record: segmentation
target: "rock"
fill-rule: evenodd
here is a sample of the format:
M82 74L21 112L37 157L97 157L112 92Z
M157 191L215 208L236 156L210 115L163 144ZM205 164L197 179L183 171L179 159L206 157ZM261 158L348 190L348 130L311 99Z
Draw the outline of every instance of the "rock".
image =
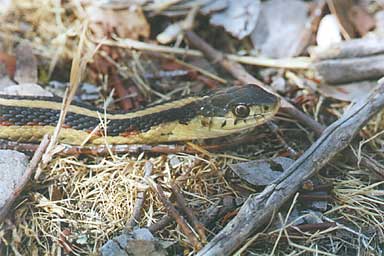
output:
M24 173L29 161L28 162L28 157L24 154L16 151L10 150L0 150L0 208L2 208L7 200L13 192L21 177Z
M148 229L143 228L134 230L132 233L126 233L118 236L108 241L102 247L100 251L101 255L110 256L163 256L167 255L167 254L161 243L154 238L151 232Z

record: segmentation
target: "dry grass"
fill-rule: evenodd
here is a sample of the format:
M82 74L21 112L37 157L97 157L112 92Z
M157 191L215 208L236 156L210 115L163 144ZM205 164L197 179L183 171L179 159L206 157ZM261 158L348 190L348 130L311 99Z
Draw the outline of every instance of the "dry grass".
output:
M41 183L34 186L16 212L17 225L15 231L24 241L21 245L14 240L9 241L23 255L32 249L38 251L39 255L44 252L54 253L62 249L57 245L65 243L70 244L74 253L84 253L95 252L108 239L119 233L123 229L132 213L138 190L148 187L147 182L143 179L144 163L149 160L153 166L153 173L150 178L161 184L168 192L171 181L177 181L185 193L189 206L197 212L202 212L210 206L218 202L225 195L234 195L233 190L224 179L222 171L231 159L220 158L207 160L197 156L187 155L172 155L147 158L141 155L136 157L128 156L114 156L114 160L105 158L80 160L72 157L54 159L41 177ZM146 197L143 216L139 226L148 226L157 221L166 214L161 203L150 189ZM180 241L188 247L189 243L176 228L172 225L158 234L167 239Z

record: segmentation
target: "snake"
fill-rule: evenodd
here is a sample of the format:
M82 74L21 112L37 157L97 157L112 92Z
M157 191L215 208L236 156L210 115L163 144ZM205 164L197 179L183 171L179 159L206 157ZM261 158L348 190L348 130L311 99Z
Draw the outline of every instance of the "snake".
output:
M163 103L128 112L117 111L109 112L83 103L71 102L59 135L59 141L64 144L75 145L91 144L96 145L107 144L154 144L168 142L185 141L214 138L225 136L258 126L268 121L277 113L280 106L280 100L278 96L255 85L250 84L242 86L232 86L221 89L213 90L204 94L189 95L179 99L167 101ZM58 97L24 96L0 95L0 139L11 141L36 143L40 141L45 134L52 134L58 122L62 105L62 99Z

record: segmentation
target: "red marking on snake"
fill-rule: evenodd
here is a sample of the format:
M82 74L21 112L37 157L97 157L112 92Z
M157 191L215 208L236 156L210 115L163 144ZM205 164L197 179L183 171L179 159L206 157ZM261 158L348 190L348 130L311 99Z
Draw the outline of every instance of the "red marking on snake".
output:
M0 126L12 126L13 124L7 121L0 121Z
M38 126L39 125L38 122L29 122L25 124L28 126Z
M129 131L126 131L122 133L118 134L123 137L128 137L136 135L140 133L138 130L133 130Z

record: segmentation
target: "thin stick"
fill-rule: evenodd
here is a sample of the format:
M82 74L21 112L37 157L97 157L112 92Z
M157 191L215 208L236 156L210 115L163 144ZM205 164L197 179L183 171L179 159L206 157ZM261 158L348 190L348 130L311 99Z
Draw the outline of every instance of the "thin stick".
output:
M175 183L171 187L173 194L175 195L176 201L178 205L184 212L189 221L196 230L199 235L202 242L202 243L206 243L207 239L205 233L204 227L198 220L190 208L188 208L187 204L179 188Z
M347 110L342 117L327 128L319 139L298 159L272 184L266 187L262 193L250 196L244 204L236 217L200 251L197 255L226 255L230 254L246 240L250 235L269 221L273 213L277 210L297 192L303 182L313 175L332 159L335 155L347 147L350 142L363 126L376 114L384 108L384 81L380 81L378 86L371 92L367 98L364 98Z
M95 39L92 41L105 45L112 46L134 50L146 51L153 52L173 54L188 56L194 56L201 57L205 55L200 51L182 48L164 46L147 43L125 38L126 39L114 38L117 41L109 40L99 40ZM263 57L245 56L240 56L232 54L227 54L226 57L230 60L245 64L259 66L280 68L299 69L309 69L311 66L311 59L304 57L281 59L271 59Z
M39 163L42 158L43 154L48 146L50 140L48 135L45 135L33 156L19 182L16 186L10 197L7 200L4 205L0 210L0 223L2 223L8 214L12 205L19 196L24 189L30 178L37 168Z
M131 217L128 221L126 228L128 230L132 230L139 222L141 214L141 212L145 199L145 194L147 189L145 189L137 193L137 197L136 198L132 216ZM144 169L144 179L148 177L152 174L153 166L151 162L147 161L145 164Z
M174 219L169 216L165 215L167 216L163 216L158 222L151 224L148 228L151 233L154 233L162 229L163 229L171 223L172 223L173 220Z
M163 204L169 214L170 215L174 218L176 222L180 227L180 228L186 237L187 236L189 240L192 244L195 250L198 250L202 248L202 245L197 239L189 227L183 216L179 213L169 200L165 196L164 192L159 184L153 184L153 188L157 194L157 195L159 199Z
M285 148L288 152L290 156L294 159L295 159L299 156L298 152L291 147L282 136L281 137L280 131L277 125L271 121L270 121L266 123L270 129L275 135L280 142Z
M200 152L185 145L170 144L158 145L122 144L121 145L94 145L78 146L62 145L61 150L56 154L65 156L68 155L78 155L83 154L99 156L107 155L111 152L115 154L138 153L142 152L163 153L173 154L178 153L186 153L195 154ZM203 149L210 151L217 151L237 146L246 143L252 143L260 141L261 135L256 136L252 135L253 136L248 136L225 143L208 145L204 145ZM38 146L37 144L18 142L4 140L0 140L0 149L8 149L26 152L35 152Z

